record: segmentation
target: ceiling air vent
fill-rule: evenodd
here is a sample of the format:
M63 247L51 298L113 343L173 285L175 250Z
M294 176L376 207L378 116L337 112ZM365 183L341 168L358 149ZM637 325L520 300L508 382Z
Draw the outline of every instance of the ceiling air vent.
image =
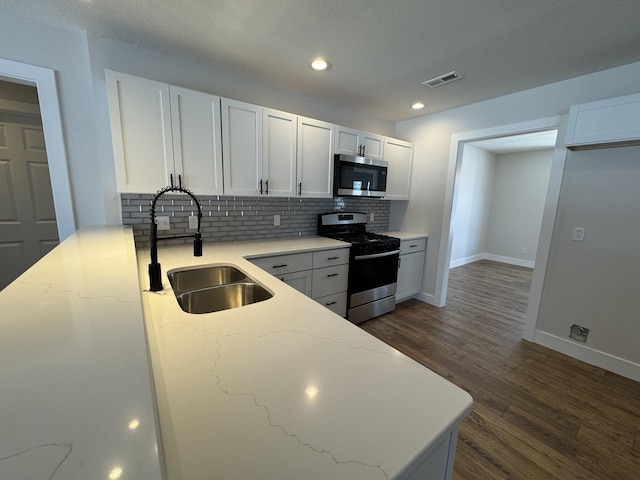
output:
M424 82L423 81L423 85L427 85L428 87L432 88L446 84L463 78L462 74L459 74L454 71L448 73L431 79Z

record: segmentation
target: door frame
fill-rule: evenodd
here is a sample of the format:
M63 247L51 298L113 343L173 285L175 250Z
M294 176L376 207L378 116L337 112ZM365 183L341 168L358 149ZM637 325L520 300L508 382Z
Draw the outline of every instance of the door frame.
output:
M450 260L453 240L454 207L457 199L456 180L460 172L465 144L475 141L556 129L558 133L554 151L539 241L524 327L523 339L533 341L542 293L542 289L551 243L551 236L555 219L566 154L564 146L564 133L566 128L567 116L561 115L532 121L453 134L451 140L445 196L445 205L441 233L441 247L439 252L436 276L435 305L441 307L445 305L448 285Z
M76 224L68 170L66 149L64 139L55 74L54 70L0 58L0 79L15 83L19 83L36 87L38 95L46 148L55 209L59 240L64 240L76 230Z

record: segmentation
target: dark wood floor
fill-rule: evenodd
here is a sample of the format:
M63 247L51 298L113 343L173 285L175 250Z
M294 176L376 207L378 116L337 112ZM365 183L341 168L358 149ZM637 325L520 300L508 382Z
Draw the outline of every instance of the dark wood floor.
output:
M532 270L486 261L451 269L447 305L440 309L411 299L398 305L396 311L361 324L362 328L469 392L474 397L474 410L461 424L453 479L551 479L640 479L640 384L521 339Z

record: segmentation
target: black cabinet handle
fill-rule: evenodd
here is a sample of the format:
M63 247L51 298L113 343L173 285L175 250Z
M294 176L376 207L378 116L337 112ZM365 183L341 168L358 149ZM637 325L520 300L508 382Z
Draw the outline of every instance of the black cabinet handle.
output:
M259 193L262 194L263 194L263 182L262 178L259 182Z
M173 174L170 174L170 186L173 187L174 187L174 185Z
M418 246L417 244L413 244L408 247L412 248L417 248Z
M178 176L178 185L181 189L182 187L182 181L180 173Z
M328 257L327 260L335 260L340 258L339 256L336 256L332 257Z
M329 306L337 304L337 301L333 301L331 302L325 303L325 306Z
M268 195L269 193L269 182L267 179L265 182L265 194Z
M327 277L332 277L339 276L339 274L337 273L331 273L333 274L328 274Z
M298 195L301 196L302 194L302 183L300 182L298 186Z
M273 268L281 268L289 266L286 264L281 264L279 265L273 265L272 269Z

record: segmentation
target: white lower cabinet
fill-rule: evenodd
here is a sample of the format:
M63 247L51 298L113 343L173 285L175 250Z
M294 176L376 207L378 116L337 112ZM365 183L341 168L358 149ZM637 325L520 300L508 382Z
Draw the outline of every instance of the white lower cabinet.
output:
M347 316L346 315L347 299L347 291L342 292L313 299L317 302L323 305L327 308L331 310L335 313L343 317Z
M282 275L275 276L290 286L294 288L307 296L312 296L312 270L305 270L303 271L295 272Z
M396 302L400 302L412 297L421 290L426 251L427 238L415 238L401 241L396 297Z
M317 301L341 316L346 316L349 248L340 248L301 253L260 257L250 259L251 262L280 279L292 287Z

